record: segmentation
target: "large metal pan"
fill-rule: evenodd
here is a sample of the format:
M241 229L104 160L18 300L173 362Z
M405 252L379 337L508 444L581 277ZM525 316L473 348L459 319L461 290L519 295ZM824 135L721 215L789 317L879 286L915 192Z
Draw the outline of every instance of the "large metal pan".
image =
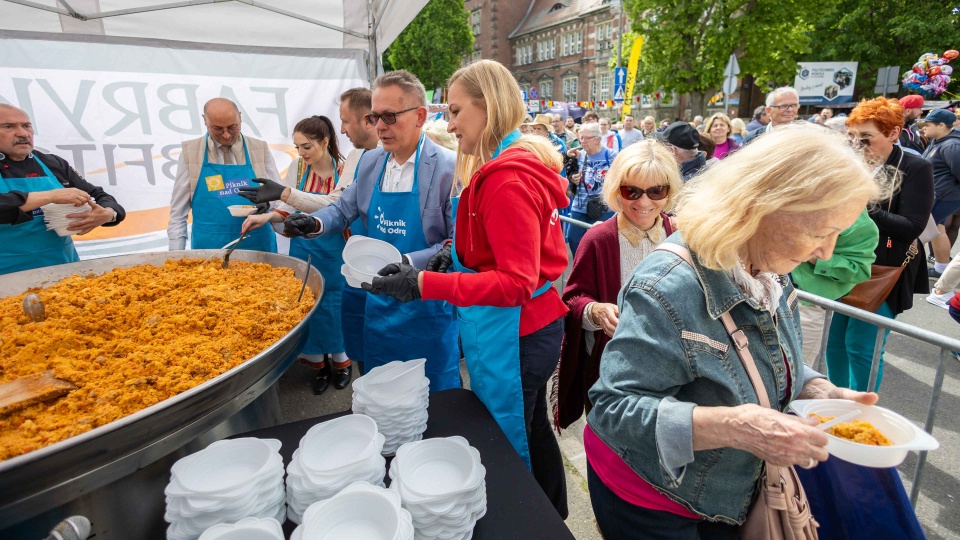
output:
M0 462L0 530L57 507L134 472L175 451L223 422L271 387L295 359L306 337L306 321L316 308L316 304L306 318L285 336L254 357L227 372L178 395L126 417L38 450ZM134 254L61 265L5 275L0 280L0 298L20 293L34 287L51 285L70 275L97 275L113 269L145 264L162 265L167 259L208 258L217 250L193 250ZM302 279L307 268L304 261L284 255L238 250L231 259L267 263L273 266L294 268L297 277ZM313 267L306 283L319 302L324 286L321 274Z

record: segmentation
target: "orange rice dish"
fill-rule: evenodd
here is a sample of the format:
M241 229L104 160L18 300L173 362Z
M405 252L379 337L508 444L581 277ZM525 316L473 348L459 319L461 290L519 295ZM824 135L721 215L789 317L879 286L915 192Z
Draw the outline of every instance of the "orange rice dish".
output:
M52 287L32 289L20 295L0 299L0 384L47 371L79 387L65 396L0 415L0 460L5 460L69 438L141 410L194 387L247 361L290 332L307 314L315 301L312 292L307 288L300 303L295 302L302 283L289 268L276 268L267 264L235 261L224 271L218 259L205 264L199 259L167 260L163 266L144 265L114 270L98 276L66 278ZM22 300L30 292L38 293L45 307L46 319L35 324L22 310Z
M891 446L893 443L870 423L862 420L853 420L853 421L840 423L826 430L827 433L843 439L862 444L876 446ZM818 418L820 424L834 419L836 417L822 416L812 412L810 416Z

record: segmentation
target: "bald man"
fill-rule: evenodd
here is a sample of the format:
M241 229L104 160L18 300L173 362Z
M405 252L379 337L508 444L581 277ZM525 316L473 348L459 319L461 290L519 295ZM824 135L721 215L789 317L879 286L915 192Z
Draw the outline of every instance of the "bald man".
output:
M234 205L250 206L251 202L237 195L239 187L259 185L252 182L253 178L266 178L280 183L279 172L266 142L241 135L241 113L234 102L224 98L213 98L204 105L203 119L208 131L204 136L183 142L170 207L170 216L167 230L170 250L186 249L188 212L194 211L190 235L192 249L218 249L239 237L244 217L232 216L227 207ZM276 234L267 226L248 232L250 238L244 240L240 248L276 253Z

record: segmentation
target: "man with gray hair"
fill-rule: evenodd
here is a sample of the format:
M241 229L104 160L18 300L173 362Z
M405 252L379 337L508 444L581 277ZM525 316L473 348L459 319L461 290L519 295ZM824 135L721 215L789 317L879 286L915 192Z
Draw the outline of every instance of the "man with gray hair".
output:
M757 137L774 129L779 126L788 124L796 120L800 105L797 91L791 87L779 87L770 92L766 98L766 105L765 110L770 120L766 126L754 130L748 133L744 138L743 144L747 144Z
M699 150L701 139L700 133L692 126L685 122L675 122L662 132L657 133L657 139L664 143L673 154L678 164L681 175L685 182L691 179L706 166L706 160L705 153Z
M418 272L452 235L451 197L456 155L423 135L421 131L427 117L426 93L422 83L411 73L401 70L383 74L374 81L371 111L364 120L376 129L383 146L366 151L358 164L356 179L333 204L312 214L293 214L284 221L284 235L312 238L329 234L339 234L350 225L353 232L389 243L400 251L404 264L391 264L380 270L382 287L387 287L395 280L416 283ZM350 358L362 362L364 372L392 361L426 358L426 370L432 392L460 386L457 332L452 306L411 296L406 303L384 294L371 294L355 287L345 287L343 291L342 319L346 353Z

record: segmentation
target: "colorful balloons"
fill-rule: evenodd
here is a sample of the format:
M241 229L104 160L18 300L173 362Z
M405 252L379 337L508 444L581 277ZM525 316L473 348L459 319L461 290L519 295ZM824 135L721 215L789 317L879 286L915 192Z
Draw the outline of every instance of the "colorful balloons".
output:
M947 64L952 60L958 58L960 54L957 50L949 49L940 56L933 53L924 53L919 57L917 62L912 66L911 70L904 73L902 82L906 89L916 91L928 98L935 98L945 92L947 86L952 80L950 76L953 72L953 68Z

